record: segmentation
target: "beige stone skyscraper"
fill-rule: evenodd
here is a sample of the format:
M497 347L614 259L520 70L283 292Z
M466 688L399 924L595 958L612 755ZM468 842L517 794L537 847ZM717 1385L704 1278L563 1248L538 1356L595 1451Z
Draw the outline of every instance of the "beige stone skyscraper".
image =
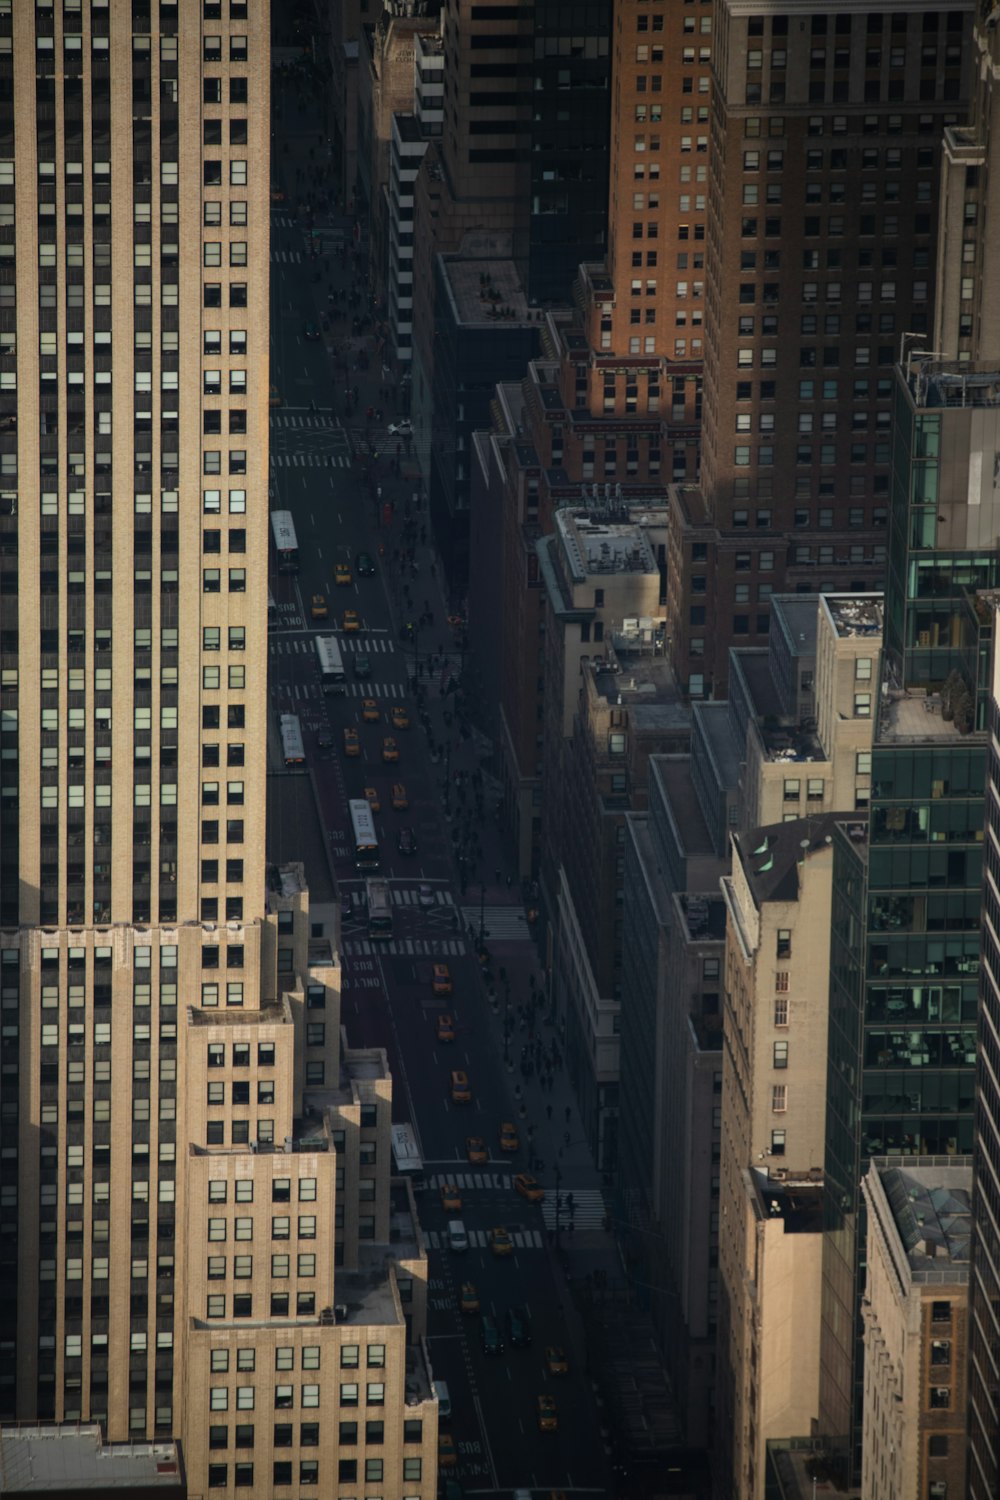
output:
M372 1460L391 1494L433 1490L434 1406L423 1423L418 1378L403 1424L403 1375L422 1325L421 1262L413 1240L396 1232L407 1212L388 1180L391 1085L383 1057L339 1048L339 964L333 946L309 941L308 898L297 866L265 880L266 609L268 525L269 5L263 0L0 0L0 1025L0 1278L0 1418L102 1421L110 1438L180 1436L192 1492L275 1485L290 1495ZM355 1406L378 1405L386 1447L340 1460L345 1424L324 1413L337 1387L320 1372L357 1364L364 1343ZM391 1218L395 1259L386 1269Z

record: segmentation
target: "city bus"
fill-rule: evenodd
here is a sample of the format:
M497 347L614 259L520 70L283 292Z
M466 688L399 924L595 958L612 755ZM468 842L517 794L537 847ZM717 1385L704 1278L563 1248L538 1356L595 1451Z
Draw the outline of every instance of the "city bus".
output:
M297 716L289 714L280 714L279 725L285 766L300 766L305 764L305 755L300 723Z
M367 891L368 932L369 938L392 938L393 919L390 889L387 881L383 879L368 879L366 883Z
M322 689L325 693L346 694L346 677L341 649L338 641L332 636L316 636L315 647L320 669Z
M271 511L271 521L272 535L276 564L279 572L297 573L299 569L298 544L293 519L290 511L284 510Z
M426 1184L424 1166L413 1127L408 1123L394 1123L391 1127L391 1139L394 1168L396 1174L409 1180L414 1190L419 1191L425 1188Z
M356 799L349 801L349 808L355 852L355 864L358 869L377 869L379 865L379 848L372 810L367 800Z

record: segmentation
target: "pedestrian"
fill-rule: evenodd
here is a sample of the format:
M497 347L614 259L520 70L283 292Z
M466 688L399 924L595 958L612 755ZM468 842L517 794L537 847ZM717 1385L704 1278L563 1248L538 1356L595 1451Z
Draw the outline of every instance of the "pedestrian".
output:
M571 1106L567 1105L565 1109L565 1120L568 1125L571 1118Z
M569 1147L571 1138L569 1130L564 1132L564 1143L566 1147Z

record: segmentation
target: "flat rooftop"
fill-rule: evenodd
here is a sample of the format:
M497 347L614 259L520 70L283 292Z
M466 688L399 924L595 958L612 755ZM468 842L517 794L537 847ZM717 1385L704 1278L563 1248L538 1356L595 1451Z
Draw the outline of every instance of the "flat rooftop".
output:
M682 729L690 729L690 709L685 703L669 663L663 656L641 655L592 661L592 679L596 692L608 705L628 707L636 725L640 730L660 727Z
M690 758L650 757L651 764L655 764L666 794L670 813L678 836L683 854L688 857L695 855L713 855L716 851L703 816L692 777Z
M168 1493L186 1494L186 1485L176 1444L170 1440L153 1443L103 1443L99 1425L75 1425L43 1424L0 1429L0 1494L45 1494L52 1491L78 1491L105 1494L120 1489L161 1489Z
M359 1265L356 1271L337 1270L335 1274L334 1291L337 1324L344 1324L392 1326L402 1321L402 1314L396 1299L389 1272L392 1257L386 1246L366 1245L359 1248Z
M657 573L657 562L646 531L639 517L615 521L608 520L600 511L587 511L567 507L555 512L556 527L574 579L581 582L592 576L628 572Z
M771 597L772 631L779 629L793 656L814 656L816 649L817 623L817 595L780 594Z
M304 865L312 900L321 903L333 901L335 893L327 850L324 841L324 823L316 805L311 777L273 773L266 777L266 857L269 864L280 867L300 862Z
M883 631L883 595L867 593L858 595L826 594L821 596L822 603L839 637L843 638L861 636L880 638Z
M437 258L451 303L455 322L463 326L501 326L505 324L536 323L535 311L529 307L515 262L510 257L510 236L482 234L470 237L472 242L461 253L440 253Z
M917 408L927 409L1000 406L1000 370L993 364L964 363L915 358L911 353L909 365L901 372Z
M733 789L737 786L741 757L736 746L729 719L729 705L727 700L718 700L692 704L692 734L695 753L708 753L715 768L717 785L724 789Z
M972 1212L971 1199L973 1171L969 1158L883 1158L872 1158L871 1169L878 1173L900 1241L916 1280L932 1271L939 1280L942 1272L952 1272L956 1280L967 1279L971 1255Z
M905 743L928 741L955 742L973 737L961 734L953 719L946 720L942 713L942 699L940 694L928 693L925 689L893 690L881 700L876 738L880 741L890 740Z
M791 1174L788 1180L782 1181L772 1177L767 1169L751 1168L751 1175L764 1215L769 1219L781 1219L785 1233L821 1233L823 1228L823 1203L824 1189L822 1180L810 1181Z
M679 893L675 899L682 915L687 932L687 940L693 942L724 941L726 930L726 904L721 895L713 893Z

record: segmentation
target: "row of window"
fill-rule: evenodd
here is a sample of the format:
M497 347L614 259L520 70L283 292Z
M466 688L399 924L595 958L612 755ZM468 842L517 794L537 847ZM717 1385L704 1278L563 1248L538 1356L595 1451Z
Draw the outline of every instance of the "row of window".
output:
M238 1462L233 1465L233 1483L236 1488L254 1488L256 1483L254 1475L255 1469L253 1462ZM319 1484L319 1461L302 1459L298 1466L298 1483L303 1486L315 1486ZM290 1461L274 1460L272 1467L272 1483L277 1486L293 1484L294 1464ZM229 1488L229 1466L225 1464L208 1464L208 1488ZM381 1457L364 1460L364 1483L381 1482L385 1476L385 1466ZM339 1459L338 1464L338 1483L355 1482L358 1478L358 1461L351 1459ZM403 1459L403 1476L405 1480L420 1480L421 1472L421 1459ZM419 1497L404 1496L402 1500L419 1500Z
M206 1274L208 1280L226 1280L230 1273L234 1279L252 1280L253 1276L253 1255L239 1255L233 1257L231 1269L227 1256L212 1256L208 1258ZM289 1279L291 1275L291 1257L287 1254L271 1255L270 1275L274 1279ZM316 1276L316 1255L311 1253L303 1253L296 1256L296 1275L306 1280ZM310 1237L315 1238L315 1221L313 1221L313 1231Z

